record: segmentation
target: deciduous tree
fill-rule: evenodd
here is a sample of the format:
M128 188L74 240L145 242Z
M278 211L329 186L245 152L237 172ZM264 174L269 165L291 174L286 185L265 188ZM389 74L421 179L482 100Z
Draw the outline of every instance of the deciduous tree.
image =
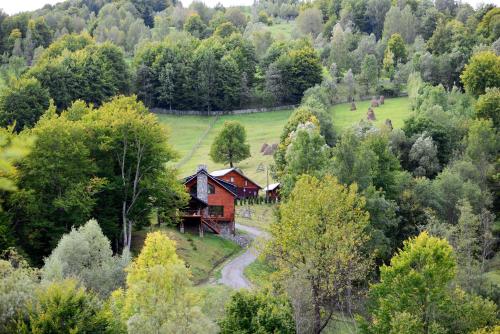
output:
M303 274L306 285L302 287L311 291L314 318L313 333L321 333L329 322L335 309L346 310L350 309L353 296L356 295L356 284L363 281L366 277L370 261L369 256L362 253L362 246L368 238L364 231L367 226L369 218L368 214L364 209L364 199L357 194L357 187L353 185L349 187L341 185L332 176L327 176L321 180L310 176L303 176L297 182L288 201L280 206L280 221L271 226L271 239L267 247L267 253L271 255L276 266L286 277L299 273Z
M380 269L381 273L380 283L374 284L370 288L369 320L362 325L363 333L394 333L398 332L411 333L433 332L438 333L451 330L455 333L468 333L474 330L493 324L496 320L496 305L492 302L473 295L469 295L458 289L454 290L448 286L454 278L456 271L456 260L452 248L446 240L430 236L427 232L422 232L419 236L406 241L404 247L392 258L389 266L383 265Z
M488 118L492 120L494 125L497 129L500 128L500 87L493 87L485 90L485 94L481 95L478 100L475 106L476 113L477 117L482 118Z
M305 35L310 35L314 38L321 32L323 28L321 12L315 8L310 8L300 12L300 13L296 20L296 23L301 33Z
M103 233L96 220L89 220L86 224L76 229L73 228L70 233L63 236L49 257L45 259L45 264L42 271L42 278L47 281L55 281L62 280L66 278L76 278L87 288L99 293L106 298L112 291L123 286L125 279L125 268L128 264L130 257L126 250L122 256L116 255L114 257L109 240Z
M164 232L152 232L146 238L143 249L127 270L126 290L117 290L111 297L111 308L113 317L122 321L124 327L130 332L139 332L148 334L159 333L184 333L188 334L207 333L215 333L215 326L200 310L197 304L197 297L191 289L190 274L184 263L176 254L175 242L168 238Z
M34 292L39 284L39 270L35 269L29 267L28 263L17 254L13 253L5 260L0 260L0 275L2 282L0 285L0 333L11 333L15 332L15 327L16 321L23 320L28 317L28 304L35 301L35 297Z
M250 157L250 146L246 141L246 130L241 124L235 121L226 121L224 124L222 129L212 143L210 151L210 156L214 162L226 164L229 164L232 169L233 164L241 161L249 157Z
M461 75L461 79L466 91L476 97L485 93L486 88L491 88L500 87L500 56L495 55L492 51L484 51L472 56Z
M6 126L15 125L16 131L20 131L25 127L32 127L38 120L41 115L48 109L50 96L47 90L41 86L39 82L33 78L27 79L23 78L12 82L9 87L3 90L0 96L0 122L2 126Z

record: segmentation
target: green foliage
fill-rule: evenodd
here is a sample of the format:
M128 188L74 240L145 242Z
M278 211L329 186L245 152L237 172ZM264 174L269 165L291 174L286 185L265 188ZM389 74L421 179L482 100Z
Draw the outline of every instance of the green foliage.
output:
M453 149L457 146L456 136L459 134L451 127L447 127L432 120L428 117L422 116L413 116L405 120L403 130L407 137L415 137L415 139L423 133L431 137L437 148L437 154L439 161L442 165L446 164L450 159Z
M311 35L314 39L323 29L322 18L322 14L318 9L314 8L310 8L304 10L300 12L298 18L297 16L296 23L298 28L301 33L305 35Z
M17 333L27 333L88 333L105 332L108 325L106 320L101 311L101 305L96 296L91 293L86 292L83 287L78 287L78 281L69 279L64 281L41 286L35 291L36 295L35 301L29 308L27 320L21 320L18 324Z
M14 332L15 324L17 320L26 319L28 314L28 304L35 300L34 291L37 287L39 282L39 274L38 270L29 267L25 260L17 258L16 256L12 256L5 260L0 260L0 333L5 333Z
M431 177L435 175L440 170L440 166L437 157L437 148L433 141L431 137L427 137L422 133L416 140L412 146L409 152L409 159L411 163L415 165L413 172L415 176L424 176Z
M472 295L468 295L459 289L454 290L449 287L450 282L454 279L456 271L456 262L452 247L444 240L429 236L427 232L422 232L419 236L406 241L404 247L392 258L389 266L384 265L380 268L381 272L380 283L373 284L370 288L369 321L363 323L362 329L364 333L396 333L403 329L405 333L420 333L424 331L429 331L433 333L445 333L449 330L454 333L468 333L474 330L495 323L496 304Z
M203 38L205 36L205 32L207 28L205 24L201 18L198 14L191 14L187 19L184 25L183 29L188 32L195 37L199 38Z
M377 188L382 188L391 195L395 181L395 172L400 168L399 163L396 157L390 150L388 144L388 138L383 134L370 134L363 140L358 135L351 131L346 131L342 136L338 144L333 148L332 152L331 171L342 183L347 184L357 183L361 190L365 190L368 186L373 185Z
M266 85L269 90L276 93L280 102L296 103L301 99L305 90L321 82L322 74L322 70L320 60L315 50L307 44L282 54L275 62L271 64L267 72Z
M16 190L15 178L17 173L16 163L29 153L35 138L25 133L21 134L15 134L12 128L8 129L0 128L0 191L11 191Z
M387 49L384 55L383 62L383 68L387 76L391 79L394 77L395 69L395 63L394 56L393 52L389 49Z
M311 108L305 107L298 107L289 118L287 122L283 128L280 138L280 143L277 150L274 155L274 158L278 175L282 175L286 167L286 161L285 157L287 149L290 144L292 140L290 136L292 132L296 131L297 127L302 124L310 123L319 126L319 121L313 113Z
M232 34L238 31L236 27L230 22L227 22L220 24L217 28L213 34L222 38L228 37Z
M491 88L500 87L500 56L495 55L492 51L484 51L472 56L461 75L461 79L466 91L476 97L485 93L486 88Z
M279 333L288 334L295 333L295 326L293 318L292 308L288 300L283 296L274 296L268 293L235 292L225 307L225 317L219 322L222 334L240 333L245 334L259 333L266 334Z
M484 161L493 162L500 148L500 138L494 123L490 120L486 119L473 120L469 126L468 134L465 139L466 145L465 154L473 161L479 164Z
M70 52L75 52L83 49L90 45L92 45L95 43L91 36L85 32L81 34L68 34L64 35L60 38L52 43L50 45L43 53L40 60L47 59L54 59L62 55L66 50Z
M75 36L71 38L62 39L53 50L49 48L40 61L28 71L27 76L36 78L44 88L48 90L60 110L64 109L69 107L74 100L81 99L88 103L99 105L113 96L122 93L127 93L129 89L130 74L122 51L111 43L97 45L88 41L88 37L81 37ZM77 49L72 53L70 49Z
M90 150L87 145L89 138L84 126L79 122L74 122L62 117L44 117L30 133L38 138L30 153L22 162L19 167L19 177L18 186L23 190L13 194L9 204L16 213L13 219L25 222L22 228L16 231L17 235L24 250L31 256L39 261L42 256L46 255L55 247L58 240L66 230L67 226L79 225L88 220L96 200L94 196L102 188L103 180L95 177L96 165L90 156Z
M407 52L404 41L400 34L396 33L389 38L387 45L386 51L387 53L389 49L392 52L394 61L397 62L401 63L405 63L407 59Z
M4 126L15 126L16 131L20 131L25 127L32 127L38 120L41 115L46 111L49 106L49 94L47 90L43 88L36 79L31 78L29 79L22 79L14 81L7 89L3 90L0 99L0 124Z
M478 24L477 29L478 33L482 35L488 42L492 42L500 37L500 8L496 7L493 7L483 16L480 23Z
M254 84L255 69L256 61L255 50L251 42L242 38L241 34L234 33L225 38L221 38L217 35L200 42L192 37L179 39L167 38L164 42L146 46L138 51L135 60L137 71L136 85L139 96L147 105L180 109L217 110L227 110L239 107L248 97Z
M81 100L57 117L53 109L48 112L31 132L38 139L30 154L20 164L18 185L23 191L12 194L9 200L9 210L15 222L23 222L22 227L15 232L24 250L37 262L54 248L63 233L68 233L72 225L78 227L93 216L98 219L105 235L115 244L122 237L124 247L130 245L130 233L123 235L122 231L129 232L132 224L139 226L149 224L148 214L156 207L167 222L175 222L177 218L177 208L184 206L187 196L182 186L177 182L175 173L165 167L166 163L177 156L166 143L167 136L163 127L159 125L156 117L148 112L144 106L133 97L118 97L96 109L86 106Z
M233 163L236 163L250 157L250 146L246 141L246 130L240 123L233 121L226 121L222 129L212 143L210 151L210 156L213 161L225 164L229 164L233 168Z
M240 8L236 7L229 7L225 12L224 17L236 27L241 30L245 29L245 27L247 23L247 18L245 14Z
M298 177L304 174L313 175L320 177L322 176L328 163L329 149L316 127L313 123L300 124L290 137L290 143L286 149L285 160L286 166L284 170L284 175L281 179L281 185L280 192L281 196L285 196L291 192Z
M175 243L162 232L154 232L147 235L143 249L127 270L126 290L118 290L114 292L111 298L110 308L111 316L122 322L122 326L130 332L153 333L163 332L170 333L176 332L191 333L211 333L215 332L214 326L200 310L197 304L197 299L190 287L190 274L183 261L177 256Z
M475 106L476 114L478 118L482 118L491 119L494 125L497 129L500 128L500 87L496 87L494 88L490 88L485 90L485 94L479 96L479 98Z
M349 46L350 32L344 31L340 23L337 23L333 28L331 43L332 44L331 49L330 58L331 62L336 64L339 72L342 73L350 68L350 64L349 53Z
M368 95L369 93L374 91L378 81L378 68L377 61L374 55L366 55L362 63L361 68L361 72L358 78L359 83L364 87L364 95Z
M55 281L67 278L77 278L85 287L106 297L114 290L124 285L125 277L124 269L128 264L129 260L129 256L126 252L121 256L113 254L110 243L95 220L90 220L84 225L77 229L72 229L70 233L63 236L49 257L45 259L45 264L42 271L42 279L46 281Z
M329 320L328 314L332 312L331 304L347 306L351 297L357 293L353 283L365 280L371 258L362 252L362 247L369 238L364 232L370 217L364 209L365 200L357 194L357 185L347 187L338 183L336 179L330 176L324 177L321 181L314 177L304 175L297 182L288 200L280 205L280 221L271 225L271 238L266 249L267 254L271 255L275 265L285 277L304 276L304 283L312 294L312 305L314 309L314 332L319 333Z

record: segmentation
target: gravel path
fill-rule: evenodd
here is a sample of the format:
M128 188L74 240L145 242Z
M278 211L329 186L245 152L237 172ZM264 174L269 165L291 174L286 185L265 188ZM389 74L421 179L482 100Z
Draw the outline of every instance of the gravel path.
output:
M250 246L244 253L228 262L222 269L220 283L228 286L234 289L249 289L253 286L251 284L244 275L244 269L257 259L258 253L257 249L253 246ZM244 225L236 224L236 229L246 232L253 240L257 237L266 237L267 233L257 228Z

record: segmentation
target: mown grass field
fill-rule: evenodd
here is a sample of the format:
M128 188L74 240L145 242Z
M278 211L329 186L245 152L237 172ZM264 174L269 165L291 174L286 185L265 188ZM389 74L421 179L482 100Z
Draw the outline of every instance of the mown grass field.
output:
M219 264L232 255L239 251L241 247L233 242L210 233L206 233L202 239L197 234L187 233L181 234L177 229L166 227L159 228L166 232L170 238L176 241L177 253L188 265L193 275L192 280L196 285L208 279L213 269ZM132 252L137 255L142 248L147 233L159 229L153 228L134 232L132 244Z
M265 231L269 231L270 225L274 221L275 217L276 204L260 204L258 205L240 205L236 206L236 222L241 224L258 228Z
M295 21L288 21L290 22L283 21L279 21L266 28L270 31L273 38L279 40L291 39L291 36L295 27Z
M409 115L411 108L409 99L406 97L399 97L401 98L386 99L384 105L373 109L376 117L375 125L380 126L384 124L386 119L391 119L392 123L395 128L399 128L403 126L405 120ZM357 111L350 111L350 103L346 103L333 106L330 111L332 115L334 126L338 132L353 125L362 119L366 119L366 114L370 105L371 101L358 101L356 102Z
M259 166L266 166L272 163L272 155L264 156L259 152L264 143L272 144L278 142L281 131L293 110L284 110L272 112L238 115L226 115L215 119L215 116L192 116L158 115L160 122L170 129L170 143L180 155L180 160L191 152L203 135L207 134L190 158L178 168L180 176L187 176L194 172L197 165L202 163L208 165L209 170L221 169L227 167L212 162L209 156L210 145L226 120L233 120L241 122L246 128L248 141L251 147L251 157L239 163L238 166L251 178L263 186L266 184L266 173ZM374 110L377 118L375 125L382 125L388 117L392 120L394 127L401 127L405 118L410 115L410 107L408 98L396 98L394 99L387 99L384 105ZM330 111L332 115L335 128L340 131L353 125L362 119L366 119L366 113L370 101L357 102L357 111L350 111L350 104L340 104L332 107ZM214 125L210 127L215 120Z

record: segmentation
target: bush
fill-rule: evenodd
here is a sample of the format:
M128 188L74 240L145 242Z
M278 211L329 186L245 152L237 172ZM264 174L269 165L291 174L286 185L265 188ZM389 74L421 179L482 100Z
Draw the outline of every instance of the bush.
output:
M492 51L483 51L472 56L461 75L461 79L464 85L465 91L476 97L485 93L486 88L500 87L500 56L495 55Z
M377 95L382 95L386 97L397 97L399 93L399 89L397 88L395 84L388 80L380 80L377 89Z
M475 107L477 117L482 118L490 118L493 122L497 129L500 125L500 88L496 87L497 88L491 88L486 90L485 94L480 96Z
M127 252L122 257L114 256L109 241L95 220L90 220L83 226L77 229L73 229L70 233L63 236L59 242L58 246L53 250L51 255L46 259L42 272L43 279L49 281L61 280L67 278L78 278L88 288L105 296L109 295L112 291L124 285L125 277L124 269L129 262L130 258Z
M86 292L83 287L78 287L78 281L69 279L59 282L52 283L41 288L36 292L36 302L29 308L29 319L20 321L17 327L17 333L37 333L41 334L58 333L70 333L74 334L83 333L105 333L107 326L107 321L101 311L101 304L96 295Z
M225 317L220 321L221 333L226 334L238 333L241 334L251 334L255 333L266 334L278 333L282 334L295 333L295 324L293 319L292 308L289 301L284 297L261 293L254 294L249 292L236 292L225 306Z
M17 257L10 257L9 261L4 260L0 260L0 333L5 333L14 332L13 329L16 318L23 320L27 318L27 304L34 299L33 291L37 287L39 282L38 277L38 271L29 267L25 261Z

